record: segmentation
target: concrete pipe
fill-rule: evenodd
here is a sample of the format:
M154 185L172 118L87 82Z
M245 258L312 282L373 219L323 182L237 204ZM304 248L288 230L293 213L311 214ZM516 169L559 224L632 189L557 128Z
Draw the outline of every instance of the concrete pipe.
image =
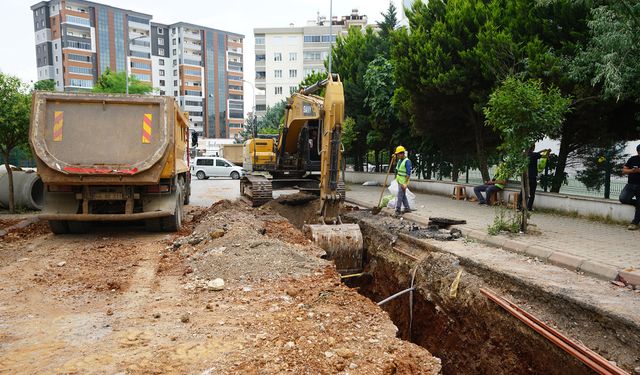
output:
M37 173L21 171L13 171L14 201L16 207L24 207L30 209L41 210L43 206L44 196L44 185ZM5 207L9 207L9 189L8 176L4 167L0 164L0 204Z

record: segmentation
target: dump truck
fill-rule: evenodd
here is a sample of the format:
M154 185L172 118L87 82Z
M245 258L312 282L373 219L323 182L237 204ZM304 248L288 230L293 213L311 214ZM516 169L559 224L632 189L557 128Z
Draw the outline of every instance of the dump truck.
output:
M32 113L29 136L30 145L36 160L37 170L45 186L41 219L48 220L52 233L85 233L93 221L143 221L149 231L177 231L181 226L183 215L183 205L189 203L190 181L188 143L188 121L173 97L111 94L83 94L36 92L33 97Z

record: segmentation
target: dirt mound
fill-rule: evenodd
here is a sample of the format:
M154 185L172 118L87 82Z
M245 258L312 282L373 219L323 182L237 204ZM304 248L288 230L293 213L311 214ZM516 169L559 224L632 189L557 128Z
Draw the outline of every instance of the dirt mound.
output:
M310 224L317 223L318 219L318 212L320 208L320 199L316 196L303 193L298 193L294 194L281 196L277 199L271 201L262 207L267 210L270 209L289 220L296 228L301 229L304 224Z

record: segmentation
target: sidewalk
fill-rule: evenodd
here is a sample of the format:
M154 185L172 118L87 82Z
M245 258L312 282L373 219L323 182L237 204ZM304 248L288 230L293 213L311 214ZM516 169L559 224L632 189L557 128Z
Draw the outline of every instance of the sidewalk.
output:
M416 193L416 212L404 216L408 218L425 224L429 216L446 217L466 220L467 224L460 227L467 236L515 252L537 257L542 260L609 280L615 279L618 275L634 285L640 285L640 231L628 231L626 227L594 222L587 220L534 212L530 220L542 233L538 235L488 236L487 228L494 220L494 208L488 207L465 201L456 201L444 196ZM377 204L381 187L372 187L357 185L348 185L347 200L368 207L372 207Z

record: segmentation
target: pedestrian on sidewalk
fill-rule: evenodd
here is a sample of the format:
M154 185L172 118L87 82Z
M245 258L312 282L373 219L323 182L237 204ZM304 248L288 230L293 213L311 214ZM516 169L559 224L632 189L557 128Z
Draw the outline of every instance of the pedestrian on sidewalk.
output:
M628 182L623 189L619 197L621 203L635 206L635 215L628 227L629 230L636 230L640 228L640 144L636 148L638 154L630 158L624 165L622 171L622 175L628 175Z
M527 210L532 212L537 186L537 181L538 173L543 171L546 165L548 157L552 149L547 149L536 152L534 150L535 145L532 145L528 152L528 170L529 196L527 203ZM522 210L522 202L524 198L524 195L521 189L517 209Z
M499 164L496 174L493 179L487 181L482 185L474 187L474 192L477 198L480 205L487 205L490 201L491 196L495 193L503 190L507 183L507 178L504 174L500 165ZM486 198L482 195L482 192L485 192Z
M411 162L406 156L406 149L401 145L396 148L395 153L397 159L396 170L396 179L399 188L396 201L396 215L401 215L402 213L411 212L412 210L409 206L408 200L406 195L411 173ZM404 205L404 211L400 210Z

